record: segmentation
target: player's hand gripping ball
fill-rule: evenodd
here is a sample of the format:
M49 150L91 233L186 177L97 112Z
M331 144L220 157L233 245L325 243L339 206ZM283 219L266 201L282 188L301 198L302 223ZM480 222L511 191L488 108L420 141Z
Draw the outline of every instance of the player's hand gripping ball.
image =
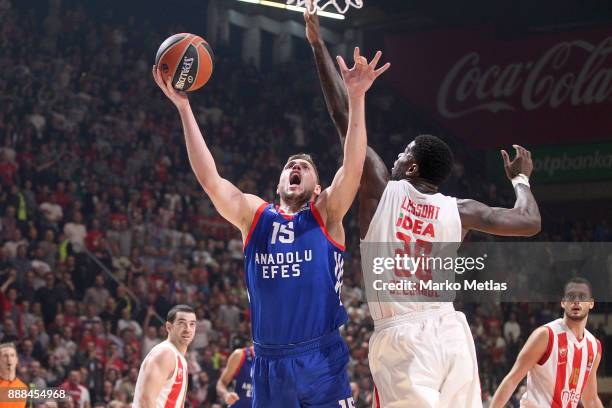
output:
M180 33L173 35L165 40L160 46L156 55L155 65L160 69L163 79L171 78L173 87L180 91L193 91L198 89L207 83L212 74L214 66L214 55L208 43L202 37L188 33Z

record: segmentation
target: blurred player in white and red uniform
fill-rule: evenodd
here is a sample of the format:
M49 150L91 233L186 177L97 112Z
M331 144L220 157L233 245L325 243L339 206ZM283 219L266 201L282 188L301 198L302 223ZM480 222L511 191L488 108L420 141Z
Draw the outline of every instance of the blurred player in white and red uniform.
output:
M594 307L591 285L587 280L580 278L573 278L565 285L564 294L561 306L564 310L564 316L535 330L529 338L517 358L516 363L500 385L494 396L490 408L503 408L520 382L527 374L527 390L521 400L520 407L525 408L576 408L581 401L584 408L604 408L598 396L596 374L601 358L602 350L601 343L586 328L589 311Z
M180 408L184 406L187 388L188 376L187 362L185 356L188 347L195 337L196 319L195 311L189 306L185 305L177 305L168 312L166 324L168 335L167 339L154 347L143 360L135 387L133 408Z
M364 265L370 260L392 261L395 256L442 258L442 254L452 255L468 231L473 230L504 236L532 236L540 231L541 223L538 206L528 184L533 167L530 152L515 144L516 156L512 161L506 151L501 152L505 170L515 189L516 199L513 208L495 208L471 199L458 199L439 193L439 185L450 175L453 165L453 155L449 147L440 138L430 135L419 135L402 150L390 173L381 157L368 146L360 187L358 215L361 243L361 256L369 310L376 328L369 345L369 364L376 387L375 406L389 408L479 408L482 404L474 342L465 316L454 309L452 302L431 290L377 289L376 282L381 282L377 271ZM317 16L305 13L306 35L312 47L327 107L343 144L349 116L346 92L320 34ZM408 280L412 283L431 282L442 275L432 268L414 268L414 272L385 267L389 272L387 283Z

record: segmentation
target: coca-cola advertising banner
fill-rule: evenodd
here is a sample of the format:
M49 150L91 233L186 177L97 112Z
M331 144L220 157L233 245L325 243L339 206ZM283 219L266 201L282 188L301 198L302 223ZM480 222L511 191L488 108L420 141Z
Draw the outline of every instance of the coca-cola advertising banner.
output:
M387 75L389 79L415 106L473 147L507 147L515 142L527 145L612 139L612 30L571 31L564 33L549 33L509 38L497 34L493 28L482 27L473 29L434 31L387 36L386 41L387 59L393 63Z

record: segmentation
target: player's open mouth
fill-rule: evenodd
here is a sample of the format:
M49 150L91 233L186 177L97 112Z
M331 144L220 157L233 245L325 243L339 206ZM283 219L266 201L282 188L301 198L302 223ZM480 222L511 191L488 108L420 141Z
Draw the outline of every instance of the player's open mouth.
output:
M290 175L290 179L289 182L290 186L299 185L301 181L300 175L297 173L293 173Z

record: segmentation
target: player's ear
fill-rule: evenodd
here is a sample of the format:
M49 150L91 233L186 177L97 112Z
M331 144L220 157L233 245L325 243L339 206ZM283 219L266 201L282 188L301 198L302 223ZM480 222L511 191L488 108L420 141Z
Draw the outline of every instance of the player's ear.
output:
M415 163L410 163L407 168L406 172L406 176L411 177L417 177L419 172L419 169L417 164Z
M165 326L167 333L170 333L172 327L172 323L168 322L167 323L166 321Z

